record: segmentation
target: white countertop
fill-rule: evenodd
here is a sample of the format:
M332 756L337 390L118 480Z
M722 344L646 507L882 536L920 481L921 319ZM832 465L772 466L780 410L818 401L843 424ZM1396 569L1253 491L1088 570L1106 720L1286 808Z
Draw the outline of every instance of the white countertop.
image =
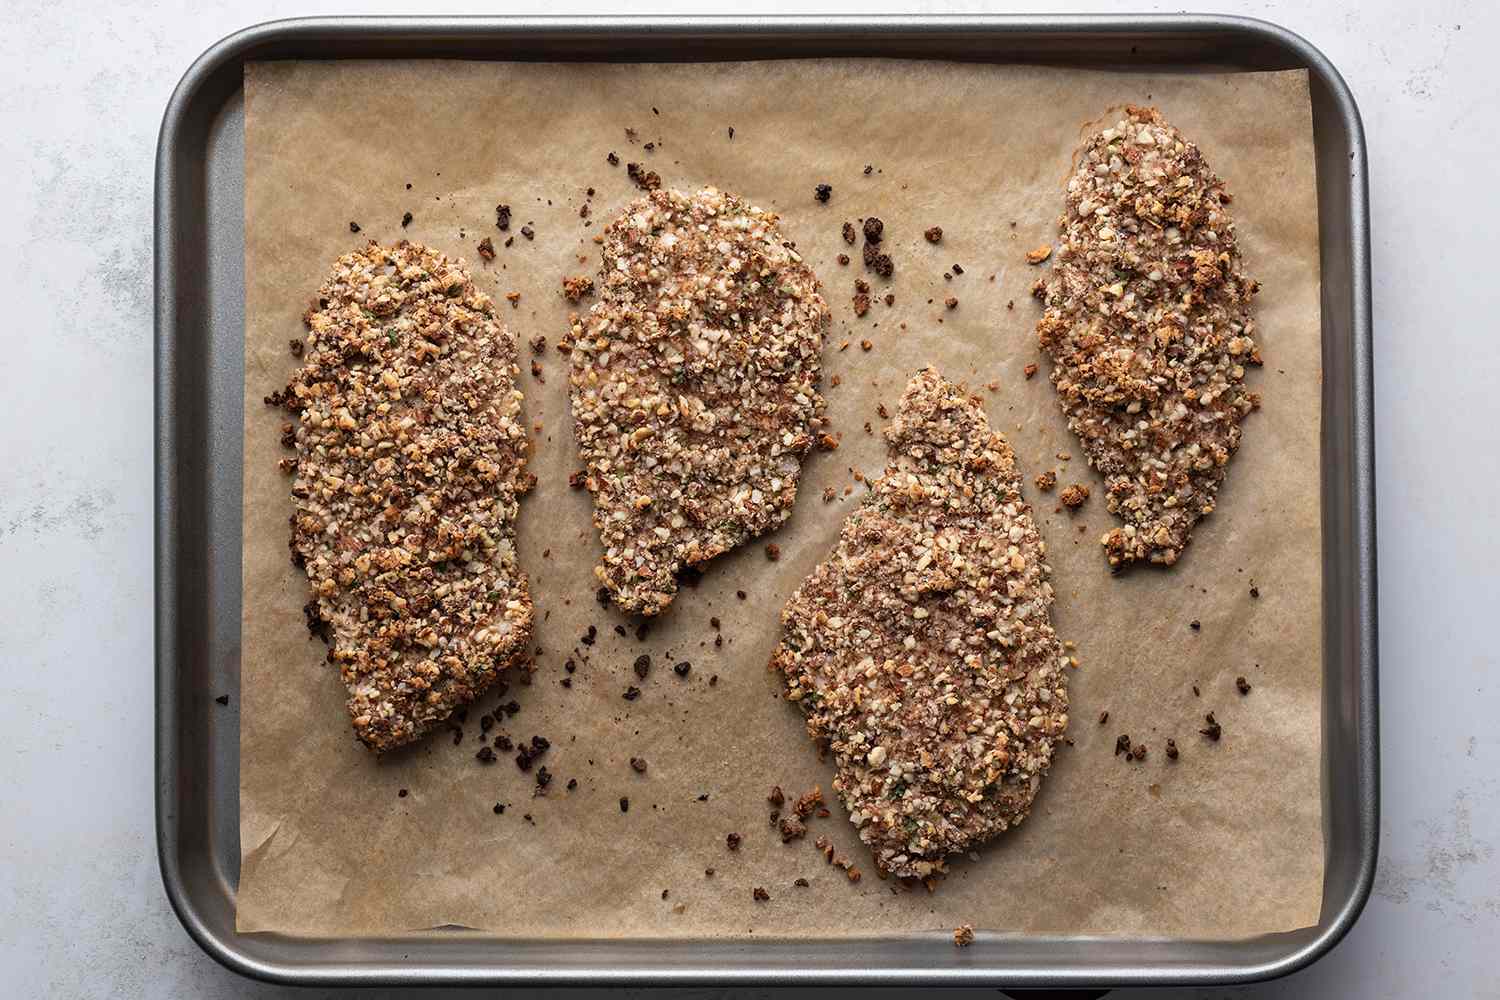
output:
M191 60L222 35L255 22L310 13L410 13L416 5L375 1L59 3L7 4L0 44L0 182L9 237L0 250L15 309L0 336L0 672L0 729L9 745L0 805L0 962L6 995L117 998L278 997L292 992L239 979L202 955L176 922L159 884L152 817L152 177L157 131L167 96ZM1274 20L1309 38L1341 70L1360 104L1369 140L1373 210L1382 734L1381 863L1368 909L1346 940L1310 970L1276 983L1203 996L1500 997L1494 943L1500 940L1500 824L1497 654L1481 630L1500 594L1496 479L1469 456L1500 456L1496 300L1494 154L1500 119L1491 62L1500 43L1500 6L1481 0L1367 0L1339 3L1224 1L1217 9ZM721 3L724 13L1004 12L1004 4L892 4ZM697 13L693 5L482 4L447 2L451 13ZM1117 11L1108 3L1028 3L1029 11ZM1137 0L1124 9L1180 11L1181 6Z

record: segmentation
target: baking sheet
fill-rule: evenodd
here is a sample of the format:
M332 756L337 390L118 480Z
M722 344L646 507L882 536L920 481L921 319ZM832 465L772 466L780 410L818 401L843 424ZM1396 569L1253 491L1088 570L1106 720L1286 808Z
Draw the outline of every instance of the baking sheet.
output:
M503 936L857 936L949 930L961 922L989 931L1235 938L1315 923L1323 883L1320 766L1319 283L1312 135L1305 73L1152 75L897 61L821 61L652 66L425 62L251 63L246 73L246 385L239 930L339 937L463 925ZM305 583L286 558L287 481L275 470L280 417L259 403L295 366L285 346L334 257L364 237L417 239L471 261L482 287L522 297L504 316L522 340L566 329L560 277L595 270L593 233L635 193L623 173L625 160L639 160L676 187L715 183L783 213L784 229L819 271L835 315L824 380L841 449L811 458L795 515L773 538L784 554L772 565L757 545L717 561L641 642L594 601L588 496L565 485L577 462L568 424L564 359L548 351L543 382L522 376L536 432L538 491L522 505L519 548L538 602L540 666L506 731L548 736L554 784L543 799L513 763L478 764L476 708L460 746L440 733L412 750L377 762L349 733L338 677L301 625ZM893 403L909 371L929 361L978 388L1029 477L1050 467L1096 492L1079 515L1054 512L1054 498L1029 491L1052 552L1058 633L1078 643L1071 734L1028 821L929 892L878 880L841 810L814 825L807 841L783 846L767 824L769 785L797 793L830 778L764 665L777 637L776 610L823 554L861 493L849 470L880 471L878 401ZM1022 377L1037 351L1026 250L1050 241L1071 156L1085 123L1128 101L1155 103L1199 145L1231 188L1247 270L1266 286L1257 305L1266 367L1250 379L1264 396L1218 504L1177 567L1109 577L1096 537L1112 523L1090 473L1066 430L1044 375ZM856 321L849 300L858 265L837 266L842 221L881 215L896 264L895 303ZM502 201L513 206L515 243L484 267L474 251ZM824 863L810 843L821 832L867 872L857 885ZM1111 754L1119 732L1152 745L1144 764L1125 764ZM638 701L620 698L643 651L655 662ZM1210 709L1225 728L1213 746L1194 733ZM600 632L585 658L572 652L590 623ZM1160 750L1169 735L1184 749L1175 765ZM571 690L560 686L566 658L578 665ZM818 182L835 188L828 206L811 198ZM931 224L945 229L935 248L920 235ZM824 505L824 485L855 493ZM723 848L728 831L745 837L738 853ZM691 660L686 682L664 664ZM578 213L592 185L591 227ZM1244 698L1233 687L1240 673L1255 686Z

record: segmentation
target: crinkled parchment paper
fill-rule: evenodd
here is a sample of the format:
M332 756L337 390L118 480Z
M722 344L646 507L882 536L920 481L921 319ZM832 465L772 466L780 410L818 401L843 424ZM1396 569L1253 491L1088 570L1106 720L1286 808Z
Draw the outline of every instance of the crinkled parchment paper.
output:
M311 935L414 932L455 923L507 936L897 935L975 925L979 930L1227 938L1284 930L1316 922L1323 878L1320 778L1319 274L1312 127L1304 73L1153 75L938 63L849 60L687 65L317 62L250 65L246 74L246 363L239 930ZM379 761L352 737L338 675L303 626L304 578L288 561L289 482L276 469L280 415L261 402L296 366L286 347L335 257L368 238L417 240L466 259L517 337L559 339L568 319L560 279L597 270L596 232L633 195L624 162L640 160L672 186L720 185L784 215L784 230L821 275L834 315L824 381L841 449L811 456L793 518L773 537L783 555L772 564L757 543L714 563L640 642L596 602L589 497L566 484L578 464L570 431L564 358L548 349L539 379L522 371L540 483L519 514L520 553L537 601L539 668L531 685L510 687L522 710L503 727L517 739L546 735L553 782L544 798L510 759L480 765L476 704L459 745L441 731L411 750ZM839 805L801 841L784 846L768 825L770 786L795 795L831 777L766 667L784 600L829 548L863 491L850 472L878 473L884 462L877 403L894 403L910 371L929 362L971 385L1014 445L1052 557L1058 633L1078 644L1071 731L1029 819L929 892L879 880ZM1229 186L1248 272L1264 283L1257 307L1266 366L1250 376L1265 405L1251 417L1219 503L1177 566L1110 577L1097 537L1114 522L1057 408L1036 339L1026 251L1052 240L1070 160L1085 128L1125 102L1153 102L1195 142ZM854 277L869 275L839 236L842 222L874 214L884 219L897 301L856 320L850 302ZM1076 515L1029 480L1048 468L1095 493ZM857 885L823 861L811 841L824 833L866 873ZM1119 733L1150 746L1143 764L1112 755ZM1210 709L1224 728L1217 745L1196 733ZM496 204L513 206L511 233L495 229ZM485 235L500 249L487 265L474 250ZM644 683L631 670L643 651L654 663ZM812 198L820 182L834 187L826 206ZM745 838L737 854L724 849L728 831ZM599 641L573 652L590 623Z

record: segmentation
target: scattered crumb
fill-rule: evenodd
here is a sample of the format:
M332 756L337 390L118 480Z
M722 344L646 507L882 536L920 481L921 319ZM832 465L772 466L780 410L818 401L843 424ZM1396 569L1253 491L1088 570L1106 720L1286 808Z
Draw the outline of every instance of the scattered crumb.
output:
M939 226L933 226L924 231L924 238L930 243L936 244L940 242L943 236L943 229Z
M975 937L974 928L968 924L963 924L956 928L953 933L953 938L955 946L961 948L969 946L974 941Z
M1057 480L1057 475L1055 470L1048 470L1036 476L1034 481L1039 490L1045 492L1049 492L1055 487Z
M1079 508L1089 497L1090 493L1089 487L1083 484L1075 483L1060 491L1059 498L1063 505L1071 509Z
M1035 249L1027 253L1025 258L1027 263L1034 265L1046 261L1052 254L1052 246L1043 246Z

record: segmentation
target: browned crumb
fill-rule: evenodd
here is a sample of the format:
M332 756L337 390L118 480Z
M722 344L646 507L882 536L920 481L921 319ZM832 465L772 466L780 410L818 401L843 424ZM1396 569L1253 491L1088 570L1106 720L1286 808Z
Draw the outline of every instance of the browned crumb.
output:
M1023 371L1024 376L1028 381L1038 373L1038 365L1034 363L1029 363L1024 366Z
M1109 718L1109 712L1106 710L1101 712L1098 718L1098 724L1102 725L1106 724Z
M1057 475L1055 470L1048 470L1035 476L1034 481L1037 488L1043 492L1049 492L1055 487L1057 480Z
M870 307L870 298L868 294L864 292L856 292L852 298L853 309L856 317L862 317L866 315Z
M880 868L900 877L924 877L944 869L946 855L973 848L1024 818L1068 720L1062 646L1048 622L1052 593L1042 542L1021 492L1013 455L1003 436L991 430L982 410L958 388L927 368L911 379L888 434L891 463L858 510L847 519L835 550L797 590L783 612L784 637L771 662L808 717L809 733L835 753L837 769L834 785ZM1003 735L991 741L969 737L988 728ZM1007 595L1004 603L975 600L986 592Z
M800 818L793 817L786 817L779 820L779 832L783 843L788 843L795 839L799 839L805 835L807 827Z
M852 245L856 242L857 236L856 229L852 222L846 221L842 227L842 238L846 244Z
M1057 262L1037 286L1047 308L1038 326L1039 341L1055 362L1052 375L1062 407L1091 464L1105 475L1106 504L1124 523L1101 538L1112 568L1143 560L1170 566L1180 557L1198 520L1215 510L1216 494L1241 438L1241 422L1259 403L1244 384L1246 366L1261 363L1250 302L1259 285L1243 275L1227 194L1199 151L1152 108L1126 107L1124 117L1086 142L1067 190Z
M956 308L959 303L957 297L950 296L946 298L944 303L947 309L952 310Z
M785 800L785 796L780 786L773 786L767 797L767 801L773 805L778 807L784 804Z
M953 933L953 939L956 947L966 947L973 943L975 936L974 928L968 924L963 924L956 928Z
M1180 753L1174 739L1168 738L1165 745L1165 752L1168 759L1174 761L1178 759Z
M521 297L521 293L518 291L512 291L505 294L505 298L509 302L513 309L518 307Z
M761 902L769 901L771 897L763 887L755 887L752 891L752 897L754 901Z
M873 347L872 341L868 339L862 339L859 345L862 351L869 352Z
M1238 691L1241 695L1246 695L1251 692L1252 687L1244 676L1238 676L1235 680L1235 684Z
M776 227L777 217L710 187L693 194L658 190L631 204L606 228L600 301L569 332L572 413L605 555L596 573L621 610L651 616L663 611L678 592L678 575L776 527L789 517L805 456L824 426L825 402L819 390L823 341L830 316L812 272ZM710 289L700 284L706 275L718 275Z
M547 339L545 335L539 334L529 339L529 346L533 354L537 355L541 355L545 353L547 346Z
M1074 483L1063 489L1059 495L1059 499L1064 506L1070 508L1076 508L1082 505L1088 498L1090 494L1089 487L1084 484Z
M538 382L545 383L544 372L541 365L537 360L533 359L530 363L530 371L532 375Z
M930 243L936 244L940 242L944 233L940 226L933 226L924 231L924 238Z
M800 818L805 819L812 815L823 801L823 797L820 785L815 787L798 798L793 805L793 813Z
M780 557L780 547L775 543L768 543L765 547L765 555L768 561L778 561Z
M1131 740L1128 734L1122 734L1117 737L1113 755L1118 756L1125 753L1128 756L1131 752Z
M726 835L726 846L729 851L737 851L741 845L742 839L741 835L736 832L731 832Z
M823 491L822 496L823 502L830 503L834 501L836 497L836 492L832 486L827 486Z
M850 257L846 253L839 253L836 259L841 266L850 264Z
M1222 727L1216 720L1212 711L1205 715L1206 726L1198 731L1212 741L1218 742L1221 737L1222 731Z
M1042 246L1028 252L1025 258L1027 263L1035 265L1044 262L1051 256L1053 251L1051 246Z
M480 257L487 261L493 260L496 255L493 243L491 237L486 237L479 242L476 249Z
M809 880L804 877L797 877L793 883L794 887L803 888L808 888L810 884Z
M588 274L562 278L563 292L568 301L575 303L594 292L594 280Z
M298 418L292 549L294 561L307 572L311 600L305 609L310 626L332 643L329 659L340 668L356 735L370 748L381 752L413 741L484 691L505 669L527 658L534 613L526 579L516 564L513 541L518 495L524 491L527 446L517 383L516 343L464 269L440 253L405 241L391 248L373 244L339 258L310 315L304 363L281 396ZM469 405L435 408L427 399L463 400Z

